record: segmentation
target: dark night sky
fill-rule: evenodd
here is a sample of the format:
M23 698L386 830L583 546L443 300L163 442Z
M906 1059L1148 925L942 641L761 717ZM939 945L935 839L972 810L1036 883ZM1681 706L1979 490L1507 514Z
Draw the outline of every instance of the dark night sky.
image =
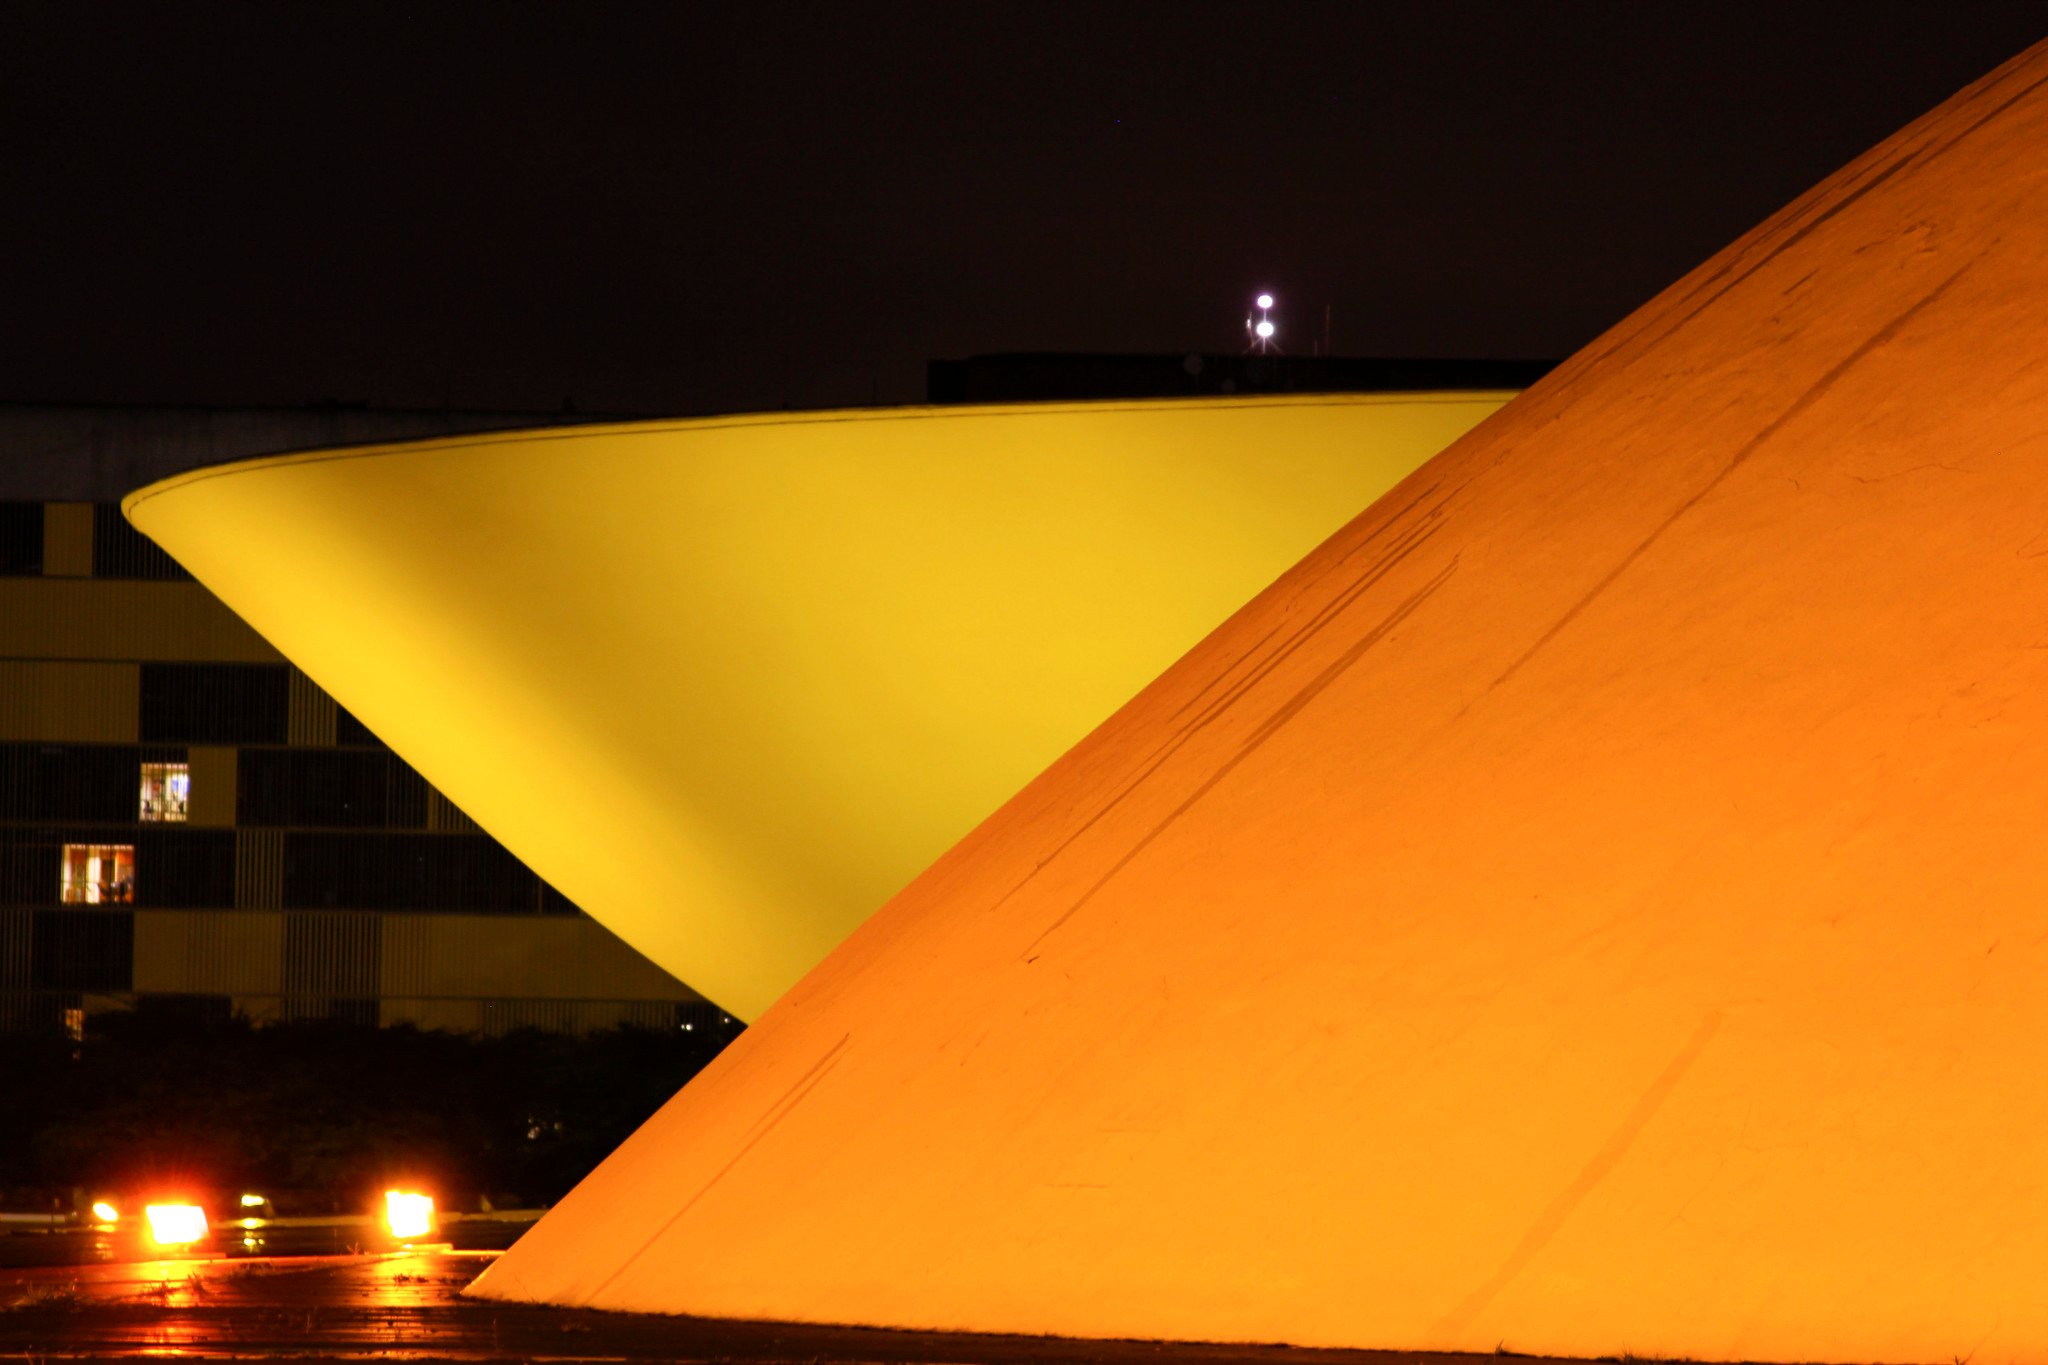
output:
M1372 4L593 4L27 4L0 0L0 399L220 403L360 402L692 412L920 399L925 358L1025 349L1169 351L1236 348L1246 296L1270 285L1302 320L1332 302L1339 353L1561 357L1819 177L2048 31L2048 5L2016 4Z

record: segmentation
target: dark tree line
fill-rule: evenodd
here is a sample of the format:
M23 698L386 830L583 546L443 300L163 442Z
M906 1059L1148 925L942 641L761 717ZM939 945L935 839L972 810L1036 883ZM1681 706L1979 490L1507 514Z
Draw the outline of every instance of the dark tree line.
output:
M528 1031L490 1038L329 1022L266 1025L143 1010L95 1016L82 1044L59 1034L12 1034L0 1040L0 1207L47 1208L114 1193L137 1199L175 1188L213 1199L259 1189L285 1214L357 1210L393 1181L428 1183L448 1209L552 1203L569 1189L721 1050L740 1025L661 1031L625 1028L579 1037Z

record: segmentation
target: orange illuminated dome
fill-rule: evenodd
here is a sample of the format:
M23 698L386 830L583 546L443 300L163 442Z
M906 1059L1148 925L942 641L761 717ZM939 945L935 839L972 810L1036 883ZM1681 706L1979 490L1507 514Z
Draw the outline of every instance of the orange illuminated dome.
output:
M130 496L130 517L455 802L592 916L727 1011L754 1018L923 867L1343 520L1507 401L1506 393L1444 393L791 414L470 436L403 446L280 457L190 473Z
M483 1296L744 1317L1086 1335L1765 1360L2013 1360L2048 1356L2048 282L2048 48L2036 49L1966 90L1715 256L1343 528L975 831L852 936L481 1279Z

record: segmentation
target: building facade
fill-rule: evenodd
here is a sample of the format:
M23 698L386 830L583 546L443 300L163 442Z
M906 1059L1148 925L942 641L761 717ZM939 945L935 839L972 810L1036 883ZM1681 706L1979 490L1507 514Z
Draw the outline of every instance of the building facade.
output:
M725 1016L577 909L509 853L120 516L114 501L0 500L0 1027L63 1027L80 1034L93 1012L148 1006L244 1015L258 1021L328 1018L493 1033L528 1027L580 1032L615 1025L722 1027Z

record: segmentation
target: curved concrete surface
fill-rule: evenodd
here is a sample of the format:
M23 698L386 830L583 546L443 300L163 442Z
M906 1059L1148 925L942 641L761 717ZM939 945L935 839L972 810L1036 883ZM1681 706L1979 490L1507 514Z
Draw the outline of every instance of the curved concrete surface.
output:
M2048 1359L2048 133L2048 45L1968 89L1720 253L1430 464L1283 577L878 913L483 1276L482 1294L701 1314L1094 1335L1732 1360L2012 1361Z
M1507 400L1495 393L930 409L706 420L481 436L247 462L165 480L126 501L132 520L517 854L620 936L714 1001L751 1019L943 850L1347 517Z

